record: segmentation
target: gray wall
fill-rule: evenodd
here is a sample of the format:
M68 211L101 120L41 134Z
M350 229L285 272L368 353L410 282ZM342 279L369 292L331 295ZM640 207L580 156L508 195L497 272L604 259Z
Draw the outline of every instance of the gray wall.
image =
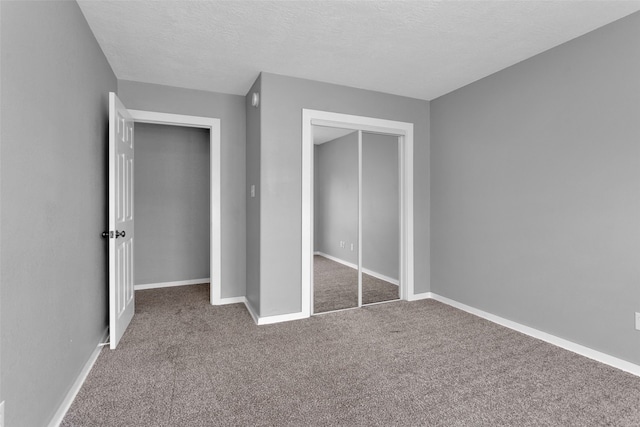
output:
M358 264L358 133L356 132L316 146L314 146L314 242L315 250L335 257L353 264ZM345 241L345 248L340 248L339 241ZM350 244L354 244L354 251L350 249Z
M2 196L0 257L2 281L0 290L2 399L6 399L6 426L46 426L107 329L106 241L99 236L107 224L106 203L108 92L116 90L116 80L76 2L1 2L1 95L2 137L0 175Z
M316 250L354 264L358 262L358 136L355 133L315 146L314 193L314 245ZM399 279L399 174L397 137L363 133L362 172L362 254L363 267L391 278ZM345 248L340 248L339 241L345 241ZM354 243L354 252L349 246Z
M429 279L429 101L420 100L336 85L266 73L262 73L261 194L261 269L260 273L261 315L265 316L299 312L301 308L301 211L302 207L301 168L301 109L306 108L409 122L414 123L414 170L415 262L415 292L426 292L430 290Z
M136 221L135 268L135 284L146 284L209 278L210 269L210 132L206 129L140 123L135 124L135 159L136 163L134 184Z
M362 267L394 279L399 279L400 255L400 214L399 169L399 153L398 138L387 135L380 135L363 132L362 139Z
M261 76L259 76L245 98L246 118L246 223L246 255L247 261L246 282L246 299L256 314L260 316L260 201L261 197L260 190L260 174L261 166L260 162L261 120L261 101L258 107L252 107L251 98L254 92L261 94ZM250 190L251 185L255 185L255 197L251 197Z
M640 360L640 332L634 330L634 312L640 311L640 226L640 46L640 16L639 12L440 98L432 102L432 173L432 292L638 364Z
M217 118L221 119L221 197L222 255L222 298L244 296L246 279L245 232L245 114L244 97L239 96L128 81L118 80L118 95L127 108L160 112Z

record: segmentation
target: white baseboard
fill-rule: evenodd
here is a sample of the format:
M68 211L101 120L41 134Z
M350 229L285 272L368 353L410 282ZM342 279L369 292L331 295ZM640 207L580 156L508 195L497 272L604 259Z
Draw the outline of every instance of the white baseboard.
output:
M477 316L511 329L541 340L567 350L638 376L640 376L640 366L632 363L601 352L567 340L553 335L518 323L489 313L484 311L430 292L431 296L430 298Z
M262 317L258 315L252 305L245 299L244 303L251 316L256 324L257 325L265 325L283 322L307 318L310 316L300 312L283 314L281 315L268 316Z
M353 263L347 261L328 254L321 252L317 251L313 253L316 255L321 256L330 260L341 264L353 269L358 269L358 268L357 264Z
M177 286L192 285L206 283L210 283L210 278L203 278L201 279L196 279L180 281L167 282L144 284L140 284L134 285L134 290L141 290L152 289Z
M109 336L108 327L103 334L100 342L96 348L92 353L78 376L64 398L50 422L48 427L58 427L61 423L86 379L88 375L95 363L103 347L103 346L99 344L106 342Z
M397 286L399 286L399 280L395 279L373 271L365 268L361 270L366 274Z
M263 317L259 317L257 324L260 325L265 325L283 322L303 319L311 317L301 312L297 312L295 313L289 313L280 315L276 315Z
M259 317L250 302L245 298L245 299L244 303L247 310L253 319L257 326L258 324L259 326Z
M214 305L223 305L239 303L245 303L247 299L243 296L239 296L241 297L236 297L220 298L222 299L216 301Z
M373 271L369 269L363 268L362 272L371 276L395 285L399 287L399 280L389 277L377 272ZM358 268L357 264L352 263L324 253L317 251L313 254L321 256L351 268L357 270Z
M426 293L421 293L410 295L409 294L408 301L414 301L426 299L431 299L433 298L433 294L430 292L424 292Z

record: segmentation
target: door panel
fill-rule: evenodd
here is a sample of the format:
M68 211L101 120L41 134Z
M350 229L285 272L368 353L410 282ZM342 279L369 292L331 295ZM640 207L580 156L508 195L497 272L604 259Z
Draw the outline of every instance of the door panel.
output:
M359 306L358 264L358 132L318 126L314 126L313 131L316 138L314 149L314 240L313 313L320 313Z
M361 210L362 260L362 304L368 304L399 299L400 243L400 185L398 136L393 136L362 132Z
M131 320L134 314L133 257L134 233L133 185L134 157L134 122L128 111L114 93L109 93L109 286L110 348L115 349Z

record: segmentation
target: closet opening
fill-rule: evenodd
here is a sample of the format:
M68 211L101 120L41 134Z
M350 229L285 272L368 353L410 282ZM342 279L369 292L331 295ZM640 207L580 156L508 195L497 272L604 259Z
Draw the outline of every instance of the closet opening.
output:
M128 110L135 123L137 161L134 184L137 190L134 205L138 217L135 254L135 289L208 283L210 305L222 304L221 285L220 163L220 120L215 118L192 116L137 110Z
M134 209L136 213L136 244L134 248L134 281L136 290L187 285L207 285L197 293L198 298L210 299L210 249L211 245L210 224L210 130L206 128L188 127L164 124L136 123L134 132L136 143L136 166L134 176Z
M306 316L402 299L409 300L413 298L413 124L386 120L304 109L303 114L303 177L302 311Z

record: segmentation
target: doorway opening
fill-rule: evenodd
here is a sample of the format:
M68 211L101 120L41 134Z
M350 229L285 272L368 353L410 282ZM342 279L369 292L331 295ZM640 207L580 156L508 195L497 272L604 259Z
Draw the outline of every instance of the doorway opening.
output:
M209 195L209 228L208 233L209 251L209 269L208 274L210 301L211 305L221 304L221 236L220 213L220 120L212 118L180 115L137 110L128 110L135 123L162 125L185 128L199 128L208 132L209 150L209 177L208 181ZM159 235L169 238L163 230L156 230ZM202 279L194 279L194 283L202 283ZM144 289L143 286L136 289ZM179 284L189 284L185 282Z
M329 265L326 261L341 264L344 273L350 276L349 282L353 284L356 274L357 294L356 307L385 300L397 299L410 300L414 294L413 271L413 124L367 117L304 109L302 125L302 264L301 312L306 317L326 309L314 310L314 260L318 256L325 267ZM364 229L375 228L376 219L371 217L376 205L382 198L374 185L363 180L363 175L376 175L375 164L371 160L375 139L383 141L384 149L396 154L395 160L384 166L392 174L395 166L397 202L392 202L389 210L397 222L396 237L389 240L382 246L371 243L380 239ZM341 231L342 235L349 236L344 239L334 236L328 238L336 253L342 253L342 257L333 257L320 249L328 247L325 242L315 242L316 238L325 239L332 235L321 228L331 228L324 217L319 226L315 220L315 215L328 215L332 209L326 207L327 194L317 194L315 183L333 174L343 173L345 177L354 175L354 170L357 177L357 197L347 197L345 203L331 199L329 203L341 205L344 211L351 211L347 218L340 214L339 222L352 225ZM342 140L343 149L346 144L345 139L355 139L355 149L352 141L349 151L356 154L357 161L345 164L345 154L330 153L343 164L340 170L325 172L325 177L319 176L317 169L322 157L316 155L318 136L328 131L343 134L330 139L335 146ZM369 300L364 296L363 283L371 282L370 277L396 287L394 299L392 287L386 297ZM380 274L381 264L373 262L371 248L378 252L387 252L386 256L396 259L395 273L393 265L385 270L392 273ZM320 193L330 184L331 180L319 183ZM316 203L324 203L323 212L316 213ZM343 188L338 190L338 200L347 189L342 181ZM377 264L373 269L367 269L367 264ZM328 199L337 198L335 192ZM393 232L393 225L386 230ZM391 249L395 246L397 256ZM369 198L372 192L378 195ZM367 165L363 165L363 157ZM353 187L349 191L354 194ZM352 258L351 262L344 258Z
M140 290L187 285L206 284L206 296L200 291L199 298L209 300L210 266L210 169L210 138L208 129L159 124L136 123L134 129L135 138L134 209L136 214L134 256L134 290Z

